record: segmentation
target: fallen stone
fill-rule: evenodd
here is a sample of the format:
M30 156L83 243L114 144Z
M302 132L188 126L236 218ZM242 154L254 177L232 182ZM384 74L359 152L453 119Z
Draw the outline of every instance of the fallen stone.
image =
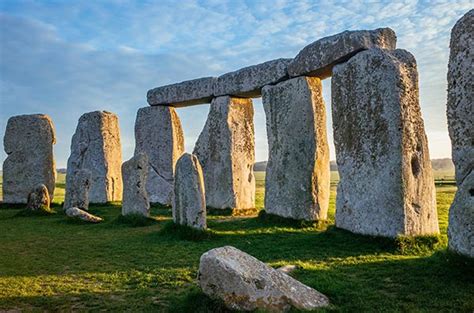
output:
M65 200L64 202L63 209L67 209L72 207L76 207L83 210L88 210L89 204L89 191L91 183L91 171L84 169L80 169L74 173L71 179L66 178L67 183L66 186Z
M293 272L297 269L297 266L295 265L288 264L290 265L285 265L281 267L277 268L277 270L283 272L281 273L289 274Z
M395 49L397 40L395 32L389 28L380 28L373 30L367 30L347 31L331 36L320 39L303 48L288 66L288 72L291 77L301 76L302 75L318 77L322 79L331 76L332 69L335 65L346 61L359 52L363 50L374 48Z
M199 160L203 170L206 194L206 200L208 207L219 209L250 209L255 207L255 178L253 172L253 166L255 158L254 144L253 107L251 99L236 98L226 96L213 99L205 126L198 139L193 152Z
M329 300L326 296L283 273L272 268L248 254L230 246L213 249L203 254L200 259L198 282L203 292L212 298L221 299L229 309L245 311L262 310L266 312L283 312L295 308L301 310L312 310L330 305Z
M72 207L65 210L65 214L69 217L87 222L94 223L98 223L103 221L104 220L100 217L96 216L89 213L76 207Z
M448 239L449 249L474 258L474 161L473 124L474 100L473 85L474 77L473 72L474 62L472 56L474 52L474 10L470 10L456 23L451 32L450 53L448 69L448 96L447 109L448 127L452 145L452 158L455 165L456 175L457 191L449 212Z
M50 199L47 187L43 184L41 184L35 188L29 193L28 197L27 206L27 210L36 211L50 211Z
M420 109L418 95L418 76L415 58L406 50L392 50L372 49L359 53L347 62L334 67L332 81L332 115L336 155L340 181L338 185L336 203L336 226L356 233L379 236L394 237L401 235L422 235L439 233L434 182L427 141Z
M135 214L139 214L149 218L150 214L150 205L146 188L146 186L149 163L147 155L143 153L137 154L129 160L123 163L122 168L123 188L122 215Z
M206 217L206 207L205 190L203 174L201 166L196 156L186 153L179 158L176 167L176 175L174 185L174 199L172 209L173 219L175 223L192 227L198 229L203 230L207 228Z
M275 59L277 60L268 61L260 64L247 67L241 69L218 77L215 83L214 96L223 96L228 95L253 98L261 96L261 89L265 86L275 84L288 78L287 66L292 59Z
M90 182L89 199L90 203L105 203L111 201L120 201L122 198L122 187L121 166L122 160L120 134L118 122L118 118L115 114L105 111L96 111L84 114L80 118L75 133L72 138L71 147L71 152L68 162L67 168L66 190L70 190L67 185L72 183L73 176L78 170L85 169L89 170L92 174Z
M49 198L53 199L56 175L55 164L53 153L53 146L55 143L55 133L52 121L49 116L41 114L34 114L32 115L24 115L14 116L8 119L7 125L4 137L4 149L7 156L3 164L3 202L12 204L21 203L26 204L27 202L29 193L40 184L45 185L49 193Z
M151 203L158 203L167 205L171 205L172 201L174 185L174 174L176 161L184 153L184 136L179 117L173 107L158 106L142 108L138 110L135 125L135 154L144 153L148 156L149 168L147 178L146 189Z
M167 105L177 107L183 107L205 103L210 103L213 97L214 87L216 77L206 77L197 79L185 81L178 83L155 88L148 91L147 96L147 100L150 105Z
M330 175L329 166L329 147L327 142L325 105L322 94L322 87L320 79L311 77L297 77L273 86L267 86L263 88L263 104L266 116L267 133L269 149L269 158L266 170L265 191L265 211L270 214L300 220L326 220L329 201Z

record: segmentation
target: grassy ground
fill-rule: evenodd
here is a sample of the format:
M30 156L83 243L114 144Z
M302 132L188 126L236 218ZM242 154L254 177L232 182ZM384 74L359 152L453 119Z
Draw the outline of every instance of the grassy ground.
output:
M392 241L355 235L333 227L335 186L332 187L329 223L318 228L299 228L261 221L255 217L241 218L211 215L208 222L212 237L199 241L187 240L163 229L169 228L170 210L156 207L151 211L158 221L143 227L131 227L117 221L120 210L119 204L91 207L91 211L105 218L105 223L95 225L79 224L68 221L61 213L46 217L16 217L17 209L0 209L0 310L14 309L30 311L143 311L208 312L219 311L221 307L200 293L195 281L200 254L212 248L231 244L274 266L295 264L300 268L293 274L296 278L329 296L332 306L326 311L359 312L435 311L474 312L474 262L446 252L446 233L448 209L455 192L455 186L443 185L436 187L440 225L442 233L440 245L433 250L408 249L401 253L396 243ZM263 207L263 174L257 173L257 206ZM64 185L60 183L56 193L55 203L63 201Z

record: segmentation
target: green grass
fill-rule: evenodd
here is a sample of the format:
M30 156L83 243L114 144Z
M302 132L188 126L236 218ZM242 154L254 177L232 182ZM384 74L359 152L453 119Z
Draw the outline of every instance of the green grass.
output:
M257 217L208 216L210 230L204 234L191 233L170 224L171 213L168 207L152 206L153 220L149 223L132 219L125 222L119 220L120 204L91 206L91 213L105 218L101 224L76 224L68 222L58 206L62 199L64 185L58 185L55 198L57 214L49 216L17 216L18 209L0 209L0 310L14 309L26 311L93 311L224 312L221 304L204 296L195 284L200 255L210 249L225 245L232 245L276 267L294 263L298 268L292 275L299 280L329 296L332 306L325 311L350 312L432 312L436 311L473 312L474 305L474 262L446 252L446 233L448 209L456 190L454 186L437 186L437 198L441 233L440 237L400 238L396 241L355 235L334 227L335 186L332 185L329 222L315 226L283 224L270 220L262 220ZM263 208L263 175L257 172L257 207Z

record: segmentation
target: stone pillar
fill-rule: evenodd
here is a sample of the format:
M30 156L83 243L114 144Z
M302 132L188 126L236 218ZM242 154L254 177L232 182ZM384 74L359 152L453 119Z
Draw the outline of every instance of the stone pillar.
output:
M173 221L178 224L185 225L202 230L207 228L206 215L206 205L204 181L202 168L196 156L186 153L185 152L178 161L176 167L176 174L174 184L174 199L172 209Z
M209 208L224 209L228 208L240 210L255 208L255 180L253 170L253 165L255 160L254 147L253 105L251 99L224 96L215 98L211 102L210 109L205 126L198 139L193 153L198 157L203 169L206 192L206 201Z
M135 155L142 153L148 154L149 170L146 187L150 202L171 205L173 194L174 169L177 160L184 153L184 138L180 120L174 108L163 106L156 106L152 107L145 107L138 110L135 125L135 142L136 140Z
M122 164L123 192L122 211L122 215L135 214L139 214L146 217L150 217L150 207L149 198L146 189L147 176L149 171L149 161L147 155L143 153L139 153L127 161Z
M458 189L449 212L448 245L451 250L474 258L474 141L473 108L474 98L473 83L474 79L473 70L474 64L473 60L474 46L474 10L470 10L456 23L451 32L450 53L448 69L448 94L447 113L449 134L452 142L452 157L456 171L456 182Z
M48 190L51 201L54 194L56 174L55 163L53 155L53 146L55 143L55 133L53 123L49 116L41 114L34 114L32 115L22 115L9 118L4 137L4 149L7 155L3 165L3 202L12 204L19 203L27 203L28 195L33 189L39 185L44 184Z
M266 171L265 194L265 208L266 212L284 217L301 220L319 220L326 219L329 201L330 174L329 169L329 150L327 141L325 105L322 95L321 79L309 77L297 77L273 86L267 86L263 88L263 104L266 116L266 123L269 148L269 158Z
M337 163L340 177L337 193L336 206L336 226L356 233L379 236L415 235L434 234L439 232L436 206L435 189L426 136L418 99L418 76L415 58L406 50L393 50L371 49L359 53L347 62L336 66L333 70L332 85L332 114Z
M84 114L80 118L75 133L72 138L71 147L71 154L68 160L67 170L66 185L73 185L74 173L81 169L88 169L91 173L91 183L89 193L89 201L92 203L105 203L111 201L120 201L122 198L122 186L121 167L122 159L119 127L118 122L118 118L115 114L105 111L96 111Z
M92 173L87 169L81 169L76 171L68 181L69 182L66 186L65 198L63 206L64 210L74 207L87 211L89 206L89 191L91 183L91 179Z

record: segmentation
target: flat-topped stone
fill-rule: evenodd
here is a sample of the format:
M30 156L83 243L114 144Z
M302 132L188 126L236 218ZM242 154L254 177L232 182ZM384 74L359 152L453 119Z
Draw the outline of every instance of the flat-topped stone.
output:
M333 66L339 63L346 61L357 53L363 50L374 48L395 49L397 40L395 32L389 28L380 28L373 30L365 30L347 31L331 36L320 39L303 48L288 66L288 72L291 77L301 76L302 75L318 77L322 79L331 76Z
M249 66L233 72L227 73L218 77L215 83L214 96L221 96L228 95L242 97L249 97L253 98L261 96L261 89L267 85L272 85L288 78L287 68L292 59L279 59L268 61L260 64Z
M147 96L147 100L150 105L165 105L177 107L184 107L199 104L210 103L213 97L215 80L215 77L204 77L164 86L155 88L148 91Z
M53 154L53 146L55 143L55 133L52 121L49 116L41 114L34 114L30 115L24 115L14 116L8 119L4 139L4 147L7 157L3 163L3 203L27 203L27 199L30 192L40 184L44 184L48 190L50 199L53 199L55 187L56 172Z

